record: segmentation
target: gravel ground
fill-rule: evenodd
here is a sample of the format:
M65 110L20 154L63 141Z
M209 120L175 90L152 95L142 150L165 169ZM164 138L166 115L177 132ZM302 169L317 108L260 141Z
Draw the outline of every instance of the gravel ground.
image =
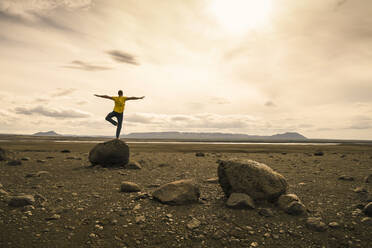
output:
M3 141L1 147L11 152L10 157L22 160L22 165L11 166L5 161L0 161L0 183L4 192L0 194L0 247L367 247L372 247L372 221L360 210L371 198L371 184L364 183L364 178L372 172L372 146L364 145L313 146L301 145L220 145L130 144L131 160L140 162L142 169L136 170L113 168L91 167L87 158L89 150L95 145L84 143L57 143L48 140L39 142L23 141ZM297 195L307 208L307 216L292 216L285 213L272 203L264 202L257 204L257 208L252 210L229 209L225 205L226 200L219 184L206 180L217 176L217 160L233 157L252 159L266 164L286 177L289 184L289 192ZM199 203L185 206L164 205L152 199L151 192L160 185L180 179L195 179L200 186L201 196ZM10 195L28 194L35 196L35 204L23 207L9 207L8 202ZM316 231L305 225L308 216L321 217L328 228L324 231ZM138 193L120 193L121 181L131 181L141 186L142 191ZM263 207L273 211L273 216L268 217L261 215ZM313 155L318 150L324 151L323 157ZM195 152L203 152L205 156L196 156Z

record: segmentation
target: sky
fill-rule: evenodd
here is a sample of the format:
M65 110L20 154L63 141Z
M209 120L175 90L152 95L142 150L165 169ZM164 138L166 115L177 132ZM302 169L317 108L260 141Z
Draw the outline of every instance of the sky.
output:
M372 139L372 0L140 0L0 0L0 6L0 120L0 133L25 134L52 130L62 134L87 135L114 135L116 129L103 119L113 108L113 101L93 96L99 94L115 96L120 88L128 96L146 96L143 100L127 101L122 133L168 131L242 133L254 135L270 135L287 132L298 132L309 138Z

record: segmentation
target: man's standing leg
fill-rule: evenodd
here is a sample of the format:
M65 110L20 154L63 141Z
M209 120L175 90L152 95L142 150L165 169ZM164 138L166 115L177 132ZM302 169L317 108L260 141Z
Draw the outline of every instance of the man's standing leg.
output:
M116 137L119 138L120 136L120 134L122 126L123 117L123 113L118 114L116 116L118 121L116 133Z
M106 116L105 120L109 121L111 123L115 126L117 126L117 122L111 118L117 115L116 114L113 110L113 112L111 112Z

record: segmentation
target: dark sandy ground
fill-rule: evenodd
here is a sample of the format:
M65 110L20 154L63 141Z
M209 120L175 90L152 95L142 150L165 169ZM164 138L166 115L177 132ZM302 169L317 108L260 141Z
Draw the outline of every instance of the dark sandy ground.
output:
M368 192L355 193L354 189L362 186L371 192L371 187L364 184L364 177L372 173L372 145L337 145L333 146L291 145L224 145L186 144L182 145L168 144L130 144L131 160L139 161L142 166L142 170L110 169L90 166L87 156L94 143L58 143L48 140L25 140L0 142L1 147L11 151L15 159L30 158L18 166L10 166L4 161L0 162L0 182L10 195L29 194L36 196L36 203L32 206L17 208L8 206L6 195L0 195L0 247L372 247L372 223L361 219L366 217L359 209L371 197ZM286 177L290 187L288 192L297 194L308 209L308 216L322 216L324 223L338 222L338 226L329 228L323 232L313 231L306 226L306 216L292 216L285 213L270 203L263 203L257 207L271 208L275 216L269 217L260 216L259 209L249 210L228 209L225 205L225 199L219 184L206 182L207 178L217 177L217 160L232 157L247 158L265 163ZM151 199L151 192L160 185L179 179L195 179L200 185L201 199L198 204L183 206L173 206L165 205ZM140 185L143 189L141 193L121 193L119 189L122 181L131 181ZM192 229L186 226L194 218L200 221L200 225ZM352 181L338 179L343 175L353 177ZM325 156L314 156L314 151L322 150ZM195 157L197 151L205 152L205 157ZM33 174L40 171L48 171L38 177ZM69 149L71 153L61 153L65 149Z

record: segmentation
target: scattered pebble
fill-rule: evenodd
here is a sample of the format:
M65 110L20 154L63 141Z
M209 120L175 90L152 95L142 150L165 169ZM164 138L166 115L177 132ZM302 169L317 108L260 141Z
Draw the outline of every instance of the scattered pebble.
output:
M8 161L7 165L13 166L17 166L22 165L22 164L21 160L12 160Z
M201 223L198 219L194 218L192 218L192 220L187 223L187 228L192 229L194 229L200 226L201 224Z
M328 225L332 228L339 228L340 226L341 225L337 222L330 222Z
M324 223L320 217L308 217L306 221L306 223L307 227L313 230L320 232L324 232L327 228L326 224Z
M345 175L343 175L337 178L340 180L349 181L354 181L354 178L351 176Z

